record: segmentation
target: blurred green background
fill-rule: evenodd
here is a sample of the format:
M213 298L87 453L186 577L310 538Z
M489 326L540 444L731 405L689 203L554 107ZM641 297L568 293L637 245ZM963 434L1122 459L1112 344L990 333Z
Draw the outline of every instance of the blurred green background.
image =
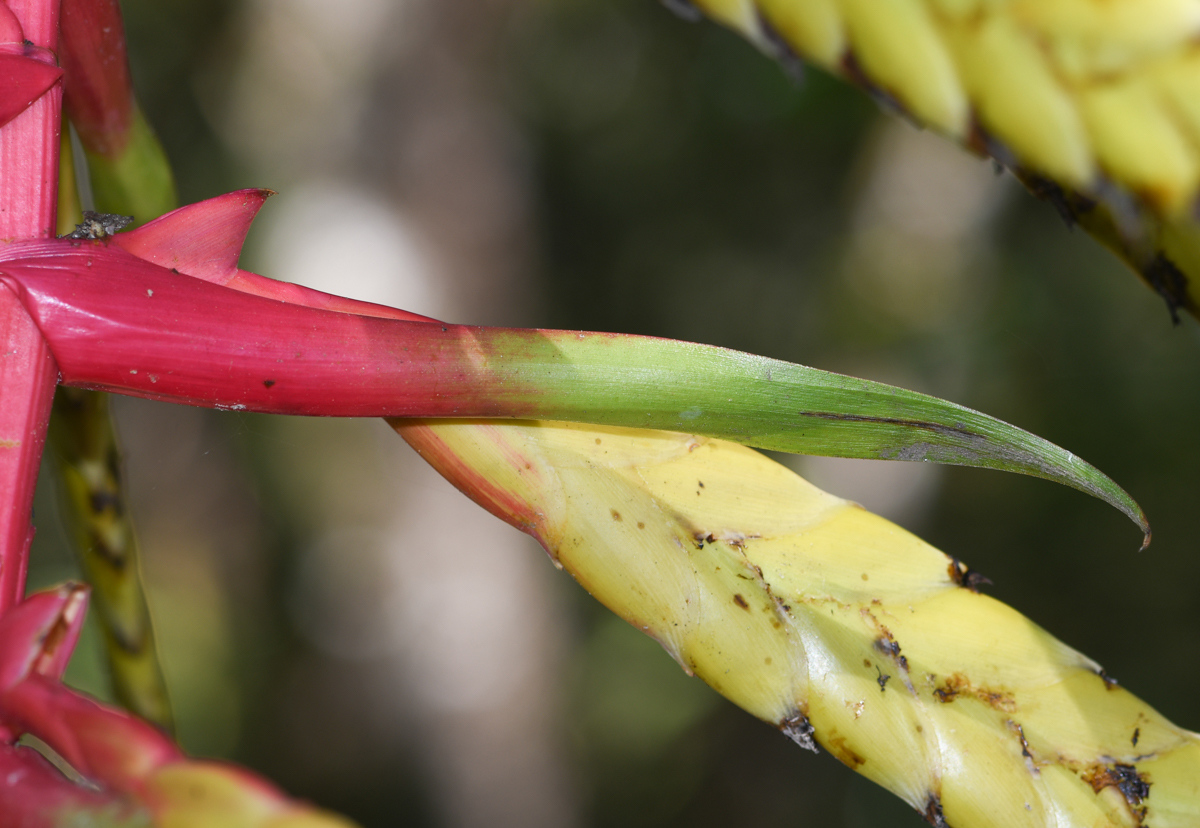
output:
M989 591L1103 664L1109 673L1184 727L1200 725L1192 704L1200 667L1187 653L1200 636L1194 504L1200 491L1200 366L1195 322L1173 327L1163 303L1101 249L988 165L882 114L861 94L814 70L798 82L743 41L709 23L685 24L652 0L345 0L125 0L129 40L140 99L174 163L185 203L250 185L278 189L252 234L243 265L270 275L461 321L636 332L707 342L912 387L952 399L1034 431L1096 464L1129 490L1150 515L1156 541L1139 555L1137 531L1117 512L1072 490L1013 475L902 464L786 459L817 483L891 517L995 581ZM918 816L825 756L812 756L683 675L657 645L611 617L524 539L436 482L382 423L287 420L120 400L117 409L163 656L186 748L250 764L296 793L372 826L694 826L721 825L920 826ZM47 584L73 574L50 479L39 490L32 584ZM86 637L70 672L76 684L103 696L104 678L94 637Z

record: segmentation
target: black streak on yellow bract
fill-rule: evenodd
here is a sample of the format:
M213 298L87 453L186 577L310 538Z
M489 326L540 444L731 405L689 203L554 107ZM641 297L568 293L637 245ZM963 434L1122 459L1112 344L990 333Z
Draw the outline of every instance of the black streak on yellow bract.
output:
M948 566L948 573L950 578L954 583L978 594L980 586L993 584L990 579L978 572L972 570L958 559L952 557Z
M735 594L733 597L733 601L740 607L745 610L749 611L749 605L744 597L740 594Z
M1081 777L1088 782L1096 793L1110 787L1116 788L1126 800L1134 817L1138 820L1138 825L1144 825L1147 809L1143 802L1149 798L1151 783L1134 765L1116 763L1110 766L1097 765L1087 770Z
M930 793L926 805L925 809L921 814L928 823L936 828L950 828L944 817L942 804L940 797L937 793Z

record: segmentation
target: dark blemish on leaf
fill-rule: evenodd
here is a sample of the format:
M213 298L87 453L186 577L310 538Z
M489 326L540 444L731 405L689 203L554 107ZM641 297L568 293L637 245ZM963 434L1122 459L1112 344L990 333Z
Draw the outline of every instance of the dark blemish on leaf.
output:
M809 720L802 712L796 712L795 714L787 718L780 723L779 728L784 734L799 746L814 753L820 753L813 737L814 729Z
M868 659L864 658L863 661L863 665L864 667L869 669L872 665L871 661Z
M615 509L609 509L613 520L617 522L622 522L623 518L619 512Z
M84 220L70 233L58 237L61 238L96 240L106 238L120 231L133 222L134 217L116 214L100 213L84 209L82 216Z
M756 16L759 29L765 43L767 53L778 61L786 76L798 85L803 84L805 77L805 66L804 62L782 35L766 17L759 11ZM767 379L770 379L769 373Z
M735 594L733 597L734 602L740 607L747 611L749 610L749 606L747 602L741 594Z
M1135 728L1131 740L1132 747L1136 747L1139 741L1140 737L1140 728Z
M705 485L702 481L698 481L698 485L701 489L705 488Z
M921 813L923 817L928 823L936 828L950 828L944 817L943 808L940 797L937 793L930 793L925 808Z
M881 668L876 666L878 676L876 680L880 687L882 693L886 691L886 686L891 677L889 674L883 674Z
M1139 825L1144 825L1147 809L1142 803L1149 797L1151 784L1143 774L1139 773L1134 765L1116 763L1111 766L1095 765L1082 774L1082 778L1098 793L1106 788L1115 787L1124 797Z
M275 385L276 381L272 379L267 379L263 381L264 387L269 389Z
M660 0L663 6L678 17L688 22L697 22L702 19L702 12L689 0Z
M963 424L953 427L931 422L909 419L850 414L835 412L797 411L797 415L811 418L847 422L854 422L889 425L897 425L930 431L945 436L987 442L987 436L966 429ZM920 459L903 457L903 449L898 459Z
M1119 682L1114 678L1107 674L1105 670L1099 668L1097 674L1105 684L1107 690L1112 690L1118 687Z
M1191 309L1192 304L1188 295L1188 278L1174 263L1160 253L1145 269L1143 274L1150 285L1165 301L1174 326L1180 325L1180 318L1178 313L1179 309Z
M972 570L958 559L951 557L951 562L948 567L950 579L959 586L963 587L973 592L979 593L979 587L983 585L989 585L993 583L990 579L978 572Z

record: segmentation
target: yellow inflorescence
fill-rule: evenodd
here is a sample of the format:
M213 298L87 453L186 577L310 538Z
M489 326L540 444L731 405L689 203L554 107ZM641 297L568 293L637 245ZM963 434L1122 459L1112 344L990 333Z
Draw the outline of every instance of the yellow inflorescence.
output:
M862 508L821 491L769 458L736 444L680 434L545 423L393 422L397 429L435 467L486 508L534 536L592 595L659 642L680 664L746 710L778 727L803 746L819 744L850 767L900 796L934 824L959 828L1189 828L1200 824L1200 736L1178 728L1106 677L1097 664L1063 644L1014 610L973 590L978 578L964 565Z
M1040 195L1051 197L1139 272L1175 308L1200 308L1200 243L1197 239L1200 201L1200 0L693 0L696 6L777 56L783 47L890 100L913 119L1008 165Z

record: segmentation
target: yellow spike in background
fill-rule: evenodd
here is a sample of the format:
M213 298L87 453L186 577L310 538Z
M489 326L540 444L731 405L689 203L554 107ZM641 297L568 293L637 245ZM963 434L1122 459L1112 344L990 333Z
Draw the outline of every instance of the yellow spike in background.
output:
M695 6L779 58L788 51L863 87L916 122L939 131L981 155L990 155L1109 247L1165 299L1173 316L1180 307L1195 315L1200 307L1200 0L693 0Z
M391 425L444 476L491 512L531 535L597 599L659 642L681 666L745 709L811 749L817 744L860 773L897 794L935 825L959 828L1193 828L1200 823L1200 736L1177 727L1104 675L1100 667L1005 605L973 590L980 580L968 568L891 523L814 487L762 454L735 444L681 434L547 423L394 420Z

